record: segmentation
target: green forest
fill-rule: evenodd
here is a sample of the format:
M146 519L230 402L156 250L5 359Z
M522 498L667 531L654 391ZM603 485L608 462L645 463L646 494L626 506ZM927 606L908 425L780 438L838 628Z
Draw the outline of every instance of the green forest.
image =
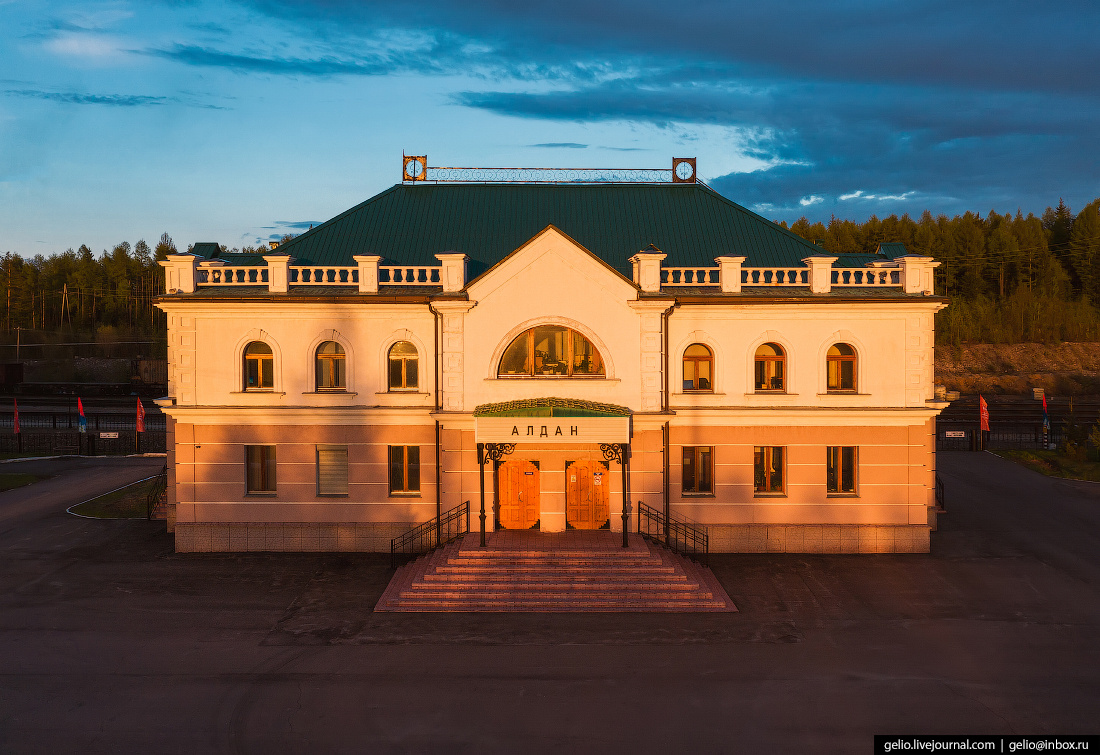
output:
M937 315L937 341L943 344L1100 341L1100 202L1097 198L1076 213L1061 201L1038 216L990 212L986 217L970 212L952 217L924 212L919 219L894 215L881 219L874 215L862 223L834 218L827 224L800 219L786 228L834 253L874 253L882 242L902 242L910 252L932 256L942 263L937 271L937 292L951 297L951 305ZM124 241L97 254L85 245L54 255L26 259L10 251L0 258L0 283L4 297L2 343L89 342L153 342L153 352L164 353L165 319L152 303L163 290L163 270L156 262L177 249L166 232L152 248L142 239L132 245Z

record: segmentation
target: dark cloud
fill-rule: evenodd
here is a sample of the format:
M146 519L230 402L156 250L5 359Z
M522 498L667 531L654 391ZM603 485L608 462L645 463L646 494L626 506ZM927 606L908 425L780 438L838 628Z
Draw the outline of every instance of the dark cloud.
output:
M322 221L313 220L315 221L274 221L274 225L268 226L262 228L266 230L277 229L287 229L301 231L307 230L316 225L319 225ZM276 240L280 237L276 235Z
M249 55L227 52L205 47L181 45L176 45L170 48L139 50L135 52L193 66L222 68L241 72L318 77L329 77L339 75L383 75L413 68L419 69L432 68L431 61L421 57L415 61L408 59L401 61L379 57L369 60L359 60L325 57L311 59L303 58Z
M528 146L536 148L555 148L578 149L584 149L589 146L586 144L570 142L550 142L528 145Z
M1041 5L1025 0L976 0L963 6L947 0L883 3L878 0L781 0L771 3L716 3L711 0L687 0L674 4L644 0L529 0L523 4L498 0L409 0L398 5L382 0L251 0L263 12L309 30L315 40L354 50L357 36L379 40L379 30L404 31L429 40L447 40L446 55L433 58L436 65L402 69L446 74L475 72L494 86L474 87L451 97L455 104L520 118L579 122L620 121L667 128L672 142L688 123L735 128L745 141L737 147L770 164L766 170L717 178L711 184L739 201L793 217L930 208L937 211L984 208L1043 207L1063 195L1084 202L1100 194L1100 142L1094 125L1100 121L1100 48L1095 42L1100 6L1087 0Z
M4 94L60 102L68 104L93 105L104 105L122 107L136 107L161 105L176 101L174 97L139 95L121 95L115 94L99 95L69 92L53 92L35 89L7 89Z

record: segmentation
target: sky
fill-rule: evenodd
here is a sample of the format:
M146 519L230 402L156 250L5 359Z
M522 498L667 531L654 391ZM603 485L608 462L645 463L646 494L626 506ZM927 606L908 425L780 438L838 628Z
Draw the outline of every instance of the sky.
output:
M400 182L401 154L426 154L431 166L669 168L673 157L697 157L699 178L727 197L774 220L884 217L892 213L1040 212L1062 198L1075 210L1100 194L1100 2L1073 0L1052 4L1013 0L779 0L774 2L617 0L110 0L106 2L0 0L0 253L50 254L87 244L96 251L169 233L181 249L199 240L240 247L302 231Z

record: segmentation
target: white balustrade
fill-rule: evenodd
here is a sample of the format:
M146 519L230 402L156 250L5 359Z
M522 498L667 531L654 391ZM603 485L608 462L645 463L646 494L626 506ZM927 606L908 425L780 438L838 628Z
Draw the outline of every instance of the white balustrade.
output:
M831 285L837 287L902 287L901 271L897 269L865 268L838 268L831 271Z
M427 286L442 285L442 266L379 266L379 285L406 285L410 286L423 285Z
M334 266L309 266L289 266L290 275L289 284L294 285L358 285L358 267Z
M196 283L200 286L238 286L242 285L267 286L269 281L268 268L264 266L242 266L240 267L215 267L207 268L199 267L196 271Z
M743 286L799 286L804 287L810 285L810 269L806 267L800 268L772 267L758 267L746 268L742 267L741 272Z
M720 268L716 267L663 267L661 271L661 283L665 286L720 286L719 272Z

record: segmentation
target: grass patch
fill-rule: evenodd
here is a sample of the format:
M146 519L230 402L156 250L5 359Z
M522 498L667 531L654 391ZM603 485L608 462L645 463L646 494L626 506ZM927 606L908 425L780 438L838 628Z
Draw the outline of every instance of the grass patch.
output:
M139 482L74 506L69 510L73 513L88 517L108 519L122 519L147 518L148 497L157 481L153 479Z
M0 492L22 487L46 478L45 476L21 473L0 473Z
M1072 459L1057 451L1043 450L1005 450L993 452L1000 456L1021 464L1033 470L1048 476L1100 482L1100 462Z

